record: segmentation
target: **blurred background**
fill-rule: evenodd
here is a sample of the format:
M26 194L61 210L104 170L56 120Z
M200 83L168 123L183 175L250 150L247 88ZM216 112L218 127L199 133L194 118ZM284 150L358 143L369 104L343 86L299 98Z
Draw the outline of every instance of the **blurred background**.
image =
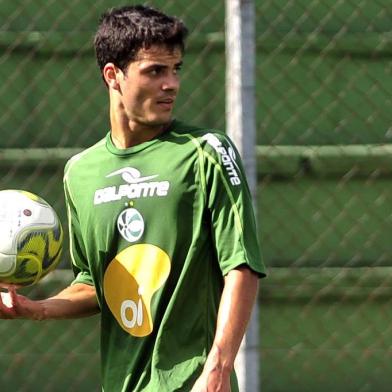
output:
M269 277L260 283L260 371L262 392L349 391L390 391L392 379L392 210L392 4L390 0L255 0L256 26L256 86L258 193L257 202L259 233ZM92 41L100 14L108 8L123 4L105 0L0 0L0 167L1 189L25 189L39 194L55 207L66 227L62 180L64 164L69 157L103 137L109 129L107 94L95 62ZM99 368L99 318L46 322L0 321L0 391L100 391ZM177 117L205 127L225 129L225 1L156 0L147 3L184 18L191 32L182 75L183 84L176 110ZM68 252L64 252L61 268L27 293L36 299L58 291L71 281Z

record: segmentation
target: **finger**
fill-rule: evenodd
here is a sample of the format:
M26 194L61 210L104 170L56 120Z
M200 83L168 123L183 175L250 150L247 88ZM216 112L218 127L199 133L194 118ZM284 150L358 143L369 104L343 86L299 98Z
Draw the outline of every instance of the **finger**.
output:
M10 286L9 289L9 295L11 303L14 308L16 308L18 301L16 289L18 289L14 286Z
M0 287L1 289L5 289L9 290L8 289L10 286L11 285L6 283L0 282Z
M4 289L9 290L11 288L20 289L18 288L22 287L21 285L17 285L8 283L0 282L0 289Z
M13 307L13 302L12 297L10 293L11 292L2 292L0 293L1 297L1 301L3 305L4 306L9 309Z
M9 292L0 292L0 318L6 319L10 318L14 318L16 314L13 305L12 298Z

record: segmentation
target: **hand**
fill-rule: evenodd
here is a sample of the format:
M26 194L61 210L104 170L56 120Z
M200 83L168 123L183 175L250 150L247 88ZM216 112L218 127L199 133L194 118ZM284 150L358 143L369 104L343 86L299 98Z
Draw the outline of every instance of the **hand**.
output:
M203 372L201 376L197 380L192 389L191 392L231 392L230 380L230 376L223 377L220 375L212 373L206 374Z
M191 391L192 392L231 392L230 377L230 373L216 366L210 367L207 359L207 362L203 371L199 378L198 378Z
M18 295L16 291L19 286L12 285L0 284L0 289L5 289L8 291L0 291L0 319L15 319L19 318L34 319L39 320L43 318L43 309L41 305L38 301L33 301L21 295Z

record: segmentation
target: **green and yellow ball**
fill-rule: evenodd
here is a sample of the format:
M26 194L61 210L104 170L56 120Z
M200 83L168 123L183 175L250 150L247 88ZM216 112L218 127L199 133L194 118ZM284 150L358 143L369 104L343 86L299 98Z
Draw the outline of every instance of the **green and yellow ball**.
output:
M2 190L0 194L0 282L2 283L26 286L35 284L57 266L60 260L63 241L63 229L55 211L45 200L30 192L18 190Z

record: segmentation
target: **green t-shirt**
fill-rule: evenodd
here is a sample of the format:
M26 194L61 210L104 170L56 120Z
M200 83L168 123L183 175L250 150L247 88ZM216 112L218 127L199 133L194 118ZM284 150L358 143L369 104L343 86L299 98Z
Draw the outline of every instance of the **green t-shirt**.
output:
M223 287L223 276L243 263L262 276L266 273L259 251L251 199L238 153L225 135L220 132L191 127L175 121L169 130L155 139L127 149L116 149L109 134L97 144L72 158L66 165L64 180L69 220L71 257L77 282L95 286L101 311L101 347L103 388L105 392L138 391L162 392L189 391L200 374L213 341L220 298ZM232 390L238 389L233 373Z

